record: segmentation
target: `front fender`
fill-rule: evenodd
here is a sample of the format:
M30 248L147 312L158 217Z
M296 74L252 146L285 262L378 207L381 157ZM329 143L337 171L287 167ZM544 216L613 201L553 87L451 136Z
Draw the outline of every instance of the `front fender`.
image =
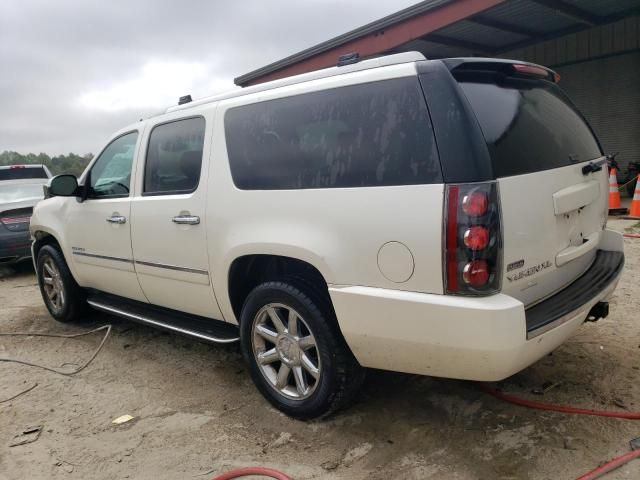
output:
M48 235L53 237L60 246L62 253L73 276L77 281L77 276L73 262L71 260L71 252L69 244L66 240L64 219L65 203L66 199L63 197L53 197L39 202L35 207L30 222L30 233L33 241L42 240L42 238ZM35 252L32 245L32 250L34 265L35 267L36 261Z

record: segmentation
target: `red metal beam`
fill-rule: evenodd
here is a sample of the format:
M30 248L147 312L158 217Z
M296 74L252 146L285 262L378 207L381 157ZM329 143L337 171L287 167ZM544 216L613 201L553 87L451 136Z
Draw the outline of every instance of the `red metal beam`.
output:
M242 86L248 86L320 69L335 66L339 57L352 52L358 52L361 58L371 57L388 51L412 40L421 38L430 33L477 14L502 3L507 0L458 0L431 11L427 12L394 25L372 34L353 40L282 69L252 80Z

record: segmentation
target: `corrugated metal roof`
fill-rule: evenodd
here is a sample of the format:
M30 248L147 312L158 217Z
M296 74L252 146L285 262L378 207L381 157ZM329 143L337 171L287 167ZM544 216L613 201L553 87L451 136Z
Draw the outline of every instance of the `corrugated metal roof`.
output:
M594 24L599 25L612 22L626 16L640 15L640 0L563 0L559 2L548 0L506 0L505 2L481 12L476 18L472 16L447 26L391 50L395 52L415 49L429 58L441 58L449 56L466 56L480 54L487 56L496 56L503 52L526 47L531 44L583 30ZM347 43L443 6L457 0L427 0L401 11L266 66L235 79L236 84L241 85L289 67ZM380 54L390 53L381 51Z
M504 45L525 40L527 36L521 35L474 23L467 21L462 21L435 32L439 35L444 35L449 38L482 44L491 47L500 47Z
M599 16L605 16L617 14L626 10L633 8L640 8L640 0L627 0L623 1L617 0L564 0L566 3L587 11L592 14Z
M553 10L528 0L511 0L491 9L487 14L490 18L525 27L529 27L541 32L546 33L565 29L577 23L566 17L560 15L554 14Z
M421 39L417 39L403 45L401 51L417 51L423 54L427 58L434 59L439 58L456 57L463 56L465 52L465 49L443 45Z

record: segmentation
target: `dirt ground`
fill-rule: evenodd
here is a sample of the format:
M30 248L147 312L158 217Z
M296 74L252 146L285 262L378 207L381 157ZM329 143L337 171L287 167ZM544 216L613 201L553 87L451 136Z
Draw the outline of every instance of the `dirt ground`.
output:
M0 332L76 332L110 323L115 327L102 352L86 370L71 378L12 363L0 364L0 479L208 479L231 468L253 465L269 466L286 472L294 479L574 479L608 459L629 451L629 440L640 436L639 422L534 411L506 404L484 394L475 383L375 371L370 371L357 403L350 409L325 421L303 422L291 420L268 405L252 385L236 346L211 346L97 313L90 313L82 325L58 325L49 316L41 300L33 271L27 263L12 271L5 268L0 275ZM551 355L499 385L503 390L536 400L591 408L640 411L640 239L625 239L627 260L623 278L612 300L609 319L582 327L576 335ZM69 362L80 364L90 356L99 343L101 333L75 339L0 337L0 357L12 357L57 367ZM640 459L610 474L607 479L640 479ZM42 425L42 435L33 443L10 447L25 429ZM530 392L547 382L559 384L539 397ZM612 220L610 226L619 230L633 226L634 221ZM135 420L116 426L111 420L127 413ZM2 401L36 384L36 388L10 401Z

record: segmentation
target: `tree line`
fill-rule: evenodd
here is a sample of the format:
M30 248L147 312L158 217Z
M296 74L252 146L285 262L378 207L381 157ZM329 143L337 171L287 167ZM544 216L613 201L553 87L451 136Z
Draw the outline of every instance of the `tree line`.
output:
M52 157L44 153L36 154L30 153L25 155L12 151L5 151L0 154L0 166L20 164L42 164L48 167L53 175L68 173L79 176L93 157L93 154L89 153L83 155L79 155L72 153Z

